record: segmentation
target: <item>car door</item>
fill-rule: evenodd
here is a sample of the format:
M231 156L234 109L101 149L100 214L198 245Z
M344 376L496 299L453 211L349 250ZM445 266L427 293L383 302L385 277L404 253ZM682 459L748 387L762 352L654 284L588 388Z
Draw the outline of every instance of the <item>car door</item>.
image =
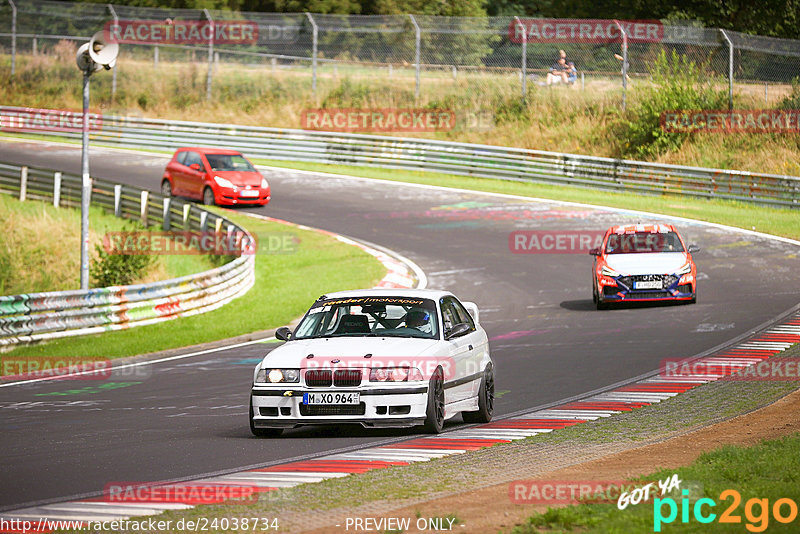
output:
M474 396L472 380L475 371L472 369L475 349L474 344L474 337L470 335L474 333L475 328L472 322L472 330L446 341L449 347L449 354L452 361L452 372L445 374L445 399L447 404L467 399ZM451 296L440 298L443 326L443 333L446 333L460 323L465 322L459 312L456 299Z
M185 188L184 183L186 179L184 162L188 152L184 150L177 153L174 159L169 162L167 168L167 173L171 179L172 191L173 195L185 195Z
M205 165L201 155L197 152L193 151L189 151L186 156L184 170L185 181L184 183L186 195L197 199L201 199L205 183ZM194 164L199 165L199 170L190 167Z
M483 372L484 362L489 359L489 354L488 339L485 333L482 329L478 329L477 324L467 309L457 298L453 298L453 304L459 314L460 322L470 325L470 331L464 335L467 345L469 357L467 361L467 368L465 372L466 376L475 378L471 382L471 396L477 395L479 390L481 377Z

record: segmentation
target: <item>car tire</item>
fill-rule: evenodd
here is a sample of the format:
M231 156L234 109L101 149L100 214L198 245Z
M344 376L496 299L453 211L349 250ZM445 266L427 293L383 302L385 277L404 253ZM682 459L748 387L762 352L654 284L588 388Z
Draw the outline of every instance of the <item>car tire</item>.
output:
M608 304L602 301L601 300L597 291L597 284L593 279L593 301L595 305L597 310L608 310Z
M445 411L444 384L443 372L441 367L437 367L429 381L427 398L426 419L424 424L424 428L427 433L436 434L441 433L443 427Z
M171 198L172 196L172 187L170 182L168 179L164 179L161 184L161 193L164 198Z
M216 202L213 190L207 186L203 192L203 205L215 205Z
M465 423L487 423L491 421L493 412L494 398L494 381L492 365L490 363L484 371L484 375L481 380L480 389L478 396L478 410L470 412L462 412L462 417Z
M284 429L278 428L256 428L254 424L254 413L252 403L252 395L250 401L249 417L250 425L250 429L252 434L257 437L277 437L281 435Z

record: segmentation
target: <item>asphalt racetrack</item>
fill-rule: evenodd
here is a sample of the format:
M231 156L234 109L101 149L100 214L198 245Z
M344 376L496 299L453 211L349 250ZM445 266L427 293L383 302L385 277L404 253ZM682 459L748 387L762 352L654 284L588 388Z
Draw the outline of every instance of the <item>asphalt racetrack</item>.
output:
M498 416L574 396L655 370L663 359L693 356L745 333L800 303L800 273L795 246L750 235L681 221L675 223L688 241L698 244L699 297L696 305L635 306L596 312L591 301L591 258L586 254L514 254L509 248L509 233L515 230L568 231L601 231L613 224L653 220L620 212L381 182L266 170L274 200L264 208L241 209L320 228L385 246L410 258L428 274L428 287L445 289L478 304L495 363ZM52 381L0 388L0 447L4 452L0 482L0 509L12 509L36 502L102 491L111 482L168 480L310 455L414 434L414 430L368 430L357 427L323 427L288 430L278 439L252 438L248 426L248 398L253 366L275 344L257 344L146 366L133 377L120 376L116 388L99 388L90 381ZM156 191L168 156L144 155L129 151L92 148L91 175ZM0 145L0 161L79 172L80 147L2 141ZM463 425L458 416L445 429Z

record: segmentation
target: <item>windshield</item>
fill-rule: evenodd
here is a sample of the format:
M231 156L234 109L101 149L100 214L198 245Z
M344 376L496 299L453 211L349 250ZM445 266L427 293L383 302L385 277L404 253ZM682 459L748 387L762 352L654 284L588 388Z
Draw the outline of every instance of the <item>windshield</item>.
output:
M438 339L438 322L435 302L429 299L409 297L352 297L317 301L308 312L294 332L294 339L302 339L326 337L361 337L365 336L408 337Z
M234 171L255 172L254 168L242 155L214 154L205 154L212 171Z
M635 233L617 234L609 234L605 250L607 254L651 253L670 252L683 252L684 248L676 232L633 232Z

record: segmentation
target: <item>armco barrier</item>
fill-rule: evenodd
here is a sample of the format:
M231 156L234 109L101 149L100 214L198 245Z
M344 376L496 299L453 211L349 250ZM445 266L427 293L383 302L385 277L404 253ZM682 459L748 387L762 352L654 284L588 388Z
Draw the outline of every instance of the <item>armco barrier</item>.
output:
M243 254L224 265L198 274L153 283L82 290L51 292L0 297L0 348L42 340L124 329L202 313L215 309L247 292L254 283L254 255ZM246 230L223 217L177 198L167 198L129 186L94 179L92 190L92 203L103 207L119 216L133 218L150 225L158 224L165 230L198 231L218 231L228 234L241 232L249 236ZM56 205L80 207L81 178L76 175L37 168L21 167L0 163L0 192L38 200L51 201Z
M800 177L673 165L523 149L410 138L396 138L384 136L285 129L112 116L103 115L101 129L91 134L93 140L104 144L155 150L173 149L183 146L213 146L237 149L254 158L379 167L393 169L436 172L508 180L570 185L615 191L654 194L670 193L697 197L732 199L777 206L800 207ZM42 111L0 105L0 122L10 125L18 116ZM49 135L79 139L80 133L40 131Z

